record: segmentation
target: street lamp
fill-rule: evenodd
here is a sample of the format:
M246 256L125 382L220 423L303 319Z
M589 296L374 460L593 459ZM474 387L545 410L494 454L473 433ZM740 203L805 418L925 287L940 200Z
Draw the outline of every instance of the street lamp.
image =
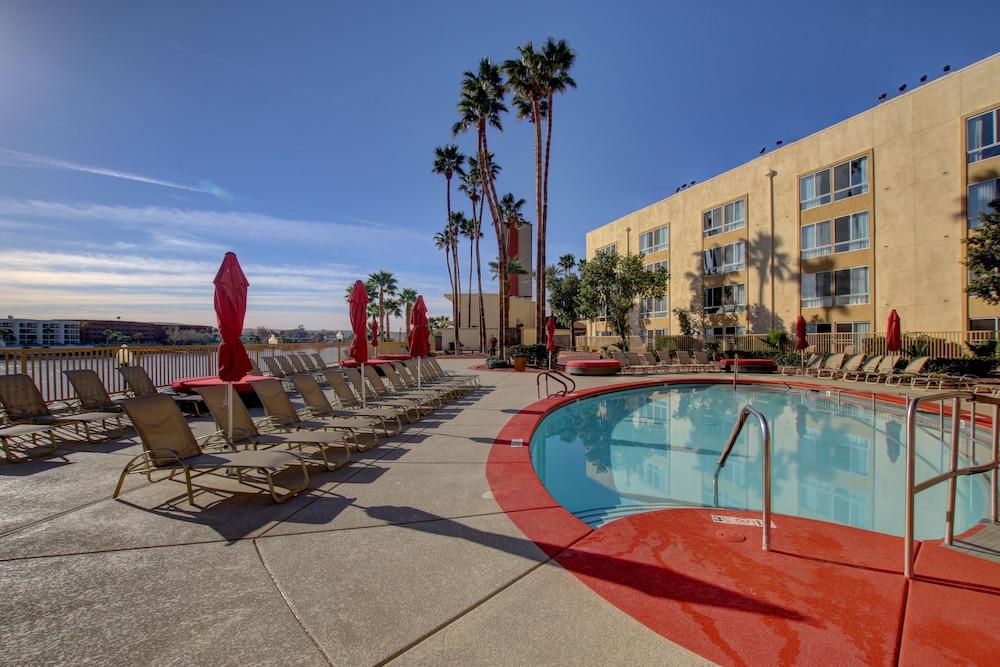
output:
M268 339L267 343L271 346L276 346L280 343L276 335L272 334Z
M338 354L338 365L340 364L341 360L342 347L341 347L344 340L344 335L342 331L338 331L336 335L336 339L338 344L337 348Z

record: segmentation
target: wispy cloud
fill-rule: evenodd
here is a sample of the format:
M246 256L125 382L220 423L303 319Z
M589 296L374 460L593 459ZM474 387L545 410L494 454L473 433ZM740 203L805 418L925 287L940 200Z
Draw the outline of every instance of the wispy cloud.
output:
M203 180L194 185L163 179L156 178L119 170L83 164L4 148L0 148L0 165L12 167L45 168L72 171L109 177L175 189L211 195L224 200L231 200L232 196L225 190L209 181Z

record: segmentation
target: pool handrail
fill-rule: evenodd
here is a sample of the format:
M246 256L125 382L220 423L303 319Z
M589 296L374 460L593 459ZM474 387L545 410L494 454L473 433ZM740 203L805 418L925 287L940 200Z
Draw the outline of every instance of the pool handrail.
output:
M536 377L536 395L541 399L541 381L543 376L545 379L545 390L546 394L545 398L549 398L553 396L564 396L576 390L576 384L574 380L568 376L556 370L549 370L539 373ZM561 385L564 388L551 394L549 392L549 382L550 378Z
M953 390L928 395L909 397L907 401L906 424L906 460L905 481L906 491L904 521L904 576L912 579L914 560L914 541L915 495L944 481L949 481L946 517L946 532L944 543L948 545L953 543L957 477L991 472L991 520L995 523L998 518L998 476L1000 465L1000 398L977 394L973 391L963 390ZM942 422L944 417L944 402L950 399L952 403L951 410L952 425L951 434L949 470L919 483L915 483L915 469L916 421L920 404L926 402L940 402L939 413ZM961 404L963 399L970 401L973 407L970 417L974 429L977 403L982 402L994 405L992 421L992 460L987 463L958 468L958 456L961 422ZM970 448L973 461L976 444L973 430Z
M763 478L762 501L762 549L768 552L770 545L771 511L771 438L769 424L765 416L754 407L748 405L743 407L717 463L716 480L719 471L723 468L746 422L750 415L755 416L761 429L763 444Z

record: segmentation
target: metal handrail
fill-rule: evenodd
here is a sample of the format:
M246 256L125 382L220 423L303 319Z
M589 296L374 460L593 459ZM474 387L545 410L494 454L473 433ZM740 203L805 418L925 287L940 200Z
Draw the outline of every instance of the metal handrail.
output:
M914 538L915 500L916 494L945 481L949 482L946 518L946 532L944 543L949 545L953 543L957 480L958 476L991 472L991 521L996 522L998 518L998 473L1000 465L1000 398L978 395L974 392L957 390L909 398L907 402L906 425L906 488L904 527L904 576L912 578L914 559ZM944 412L944 400L952 400L952 420L949 470L917 484L915 480L916 438L916 420L922 402L940 401L939 413L943 424ZM974 404L970 417L975 424L977 402L994 405L992 424L992 460L987 463L958 468L958 455L961 418L961 403L964 398ZM976 445L973 431L973 438L970 446L974 452Z
M771 511L771 439L769 425L765 416L756 409L748 405L742 409L732 431L725 447L719 458L715 475L717 481L719 473L724 466L750 414L756 417L761 430L763 442L763 478L762 501L762 550L769 551L770 543Z
M574 380L568 376L556 370L550 370L539 373L536 377L536 396L541 399L541 383L542 377L545 377L545 388L546 398L554 396L564 396L576 390L576 384ZM549 394L549 380L551 379L560 384L564 388L553 393Z

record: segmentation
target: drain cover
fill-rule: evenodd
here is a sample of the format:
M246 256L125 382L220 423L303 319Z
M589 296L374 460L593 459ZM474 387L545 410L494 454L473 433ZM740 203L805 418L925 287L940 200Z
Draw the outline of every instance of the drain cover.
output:
M744 534L732 531L722 530L718 530L714 532L716 537L724 541L736 543L745 541L746 537Z

